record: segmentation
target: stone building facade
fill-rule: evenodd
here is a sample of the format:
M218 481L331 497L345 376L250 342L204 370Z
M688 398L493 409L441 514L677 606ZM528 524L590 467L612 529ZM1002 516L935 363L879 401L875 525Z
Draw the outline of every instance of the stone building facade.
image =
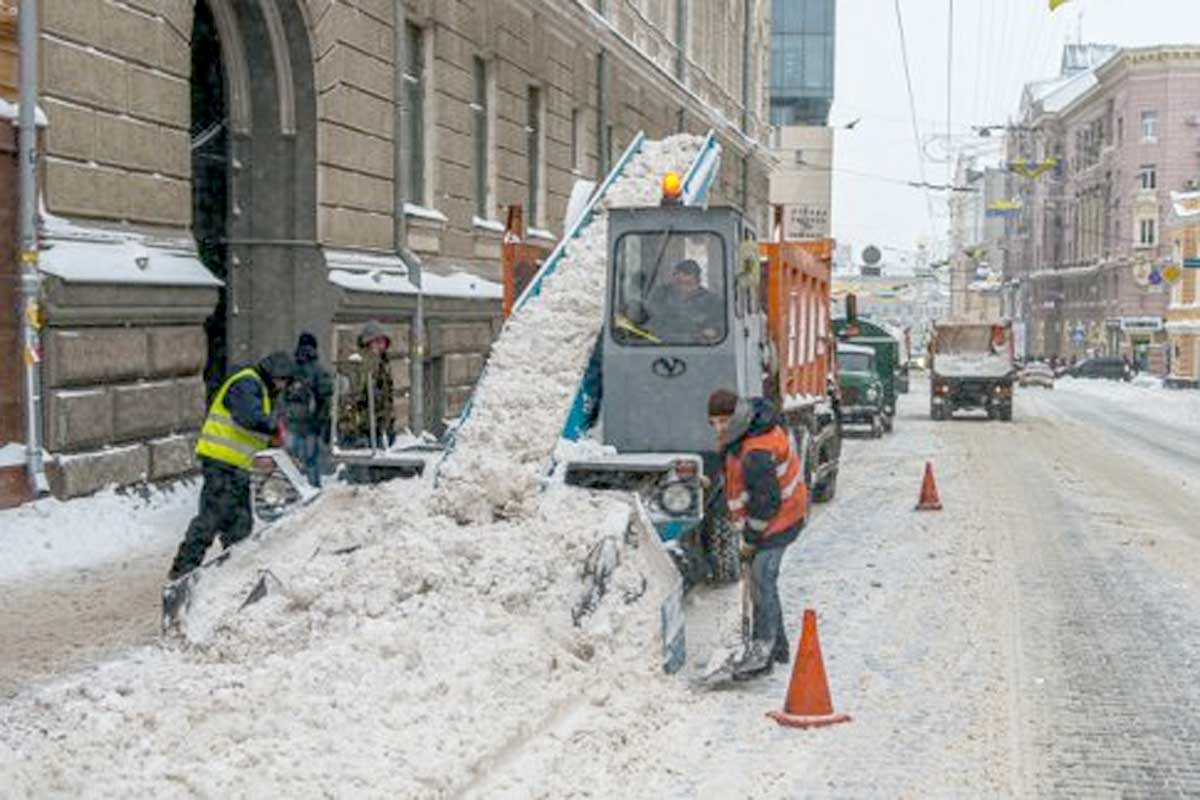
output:
M1047 159L1057 159L1056 166L1036 178L1022 181L1019 195L1024 209L1007 243L1013 255L1006 279L1019 283L1030 355L1079 357L1089 353L1126 355L1159 372L1167 370L1164 321L1170 290L1160 277L1174 253L1163 232L1169 218L1169 192L1195 188L1200 174L1200 47L1178 46L1120 49L1085 45L1066 48L1062 76L1026 87L1020 123L1009 139L1009 160L1035 166Z
M98 0L42 0L41 7L41 103L49 120L41 166L45 207L42 261L48 314L43 368L47 386L44 426L55 492L76 495L110 483L165 478L190 469L190 444L204 412L204 378L293 343L303 329L317 333L326 354L346 354L357 325L379 316L395 331L398 402L408 403L410 354L419 354L428 409L415 426L435 424L461 407L499 325L499 260L505 207L523 205L532 238L556 239L575 181L601 177L639 129L653 139L679 131L716 130L725 152L714 202L739 206L765 229L768 220L766 130L769 3L765 0ZM417 264L423 274L425 329L414 329Z

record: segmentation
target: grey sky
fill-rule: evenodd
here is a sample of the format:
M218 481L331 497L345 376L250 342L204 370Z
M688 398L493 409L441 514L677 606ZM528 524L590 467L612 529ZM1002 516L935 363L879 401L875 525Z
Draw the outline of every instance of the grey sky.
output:
M930 192L934 216L932 225L923 192L870 176L919 181L920 169L912 132L893 0L838 0L835 100L829 124L837 126L862 117L855 129L838 131L836 136L833 211L834 236L853 245L856 255L869 243L910 251L918 240L945 239L947 224L945 193ZM1026 81L1056 75L1062 44L1076 39L1081 11L1083 40L1132 46L1189 41L1200 46L1200 0L1073 0L1051 15L1046 0L955 0L953 127L955 145L986 145L988 141L970 134L970 126L1005 122L1017 112L1021 87ZM901 0L921 137L941 136L925 148L934 157L945 152L948 0ZM926 178L932 183L946 183L946 164L926 161Z

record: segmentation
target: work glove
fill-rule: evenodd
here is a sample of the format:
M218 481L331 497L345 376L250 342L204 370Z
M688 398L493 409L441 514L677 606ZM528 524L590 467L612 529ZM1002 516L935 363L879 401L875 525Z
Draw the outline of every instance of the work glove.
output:
M740 557L743 562L749 562L753 559L757 552L757 546L751 543L743 542L740 547Z

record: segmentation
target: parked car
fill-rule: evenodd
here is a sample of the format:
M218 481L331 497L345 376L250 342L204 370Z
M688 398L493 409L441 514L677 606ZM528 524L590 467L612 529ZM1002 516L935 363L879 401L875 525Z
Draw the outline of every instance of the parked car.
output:
M1079 378L1101 378L1105 379L1130 381L1133 376L1131 367L1122 359L1118 357L1095 357L1085 359L1067 370L1067 374L1072 377Z
M1055 378L1054 373L1050 366L1042 362L1030 362L1019 372L1018 381L1020 387L1037 386L1053 390Z

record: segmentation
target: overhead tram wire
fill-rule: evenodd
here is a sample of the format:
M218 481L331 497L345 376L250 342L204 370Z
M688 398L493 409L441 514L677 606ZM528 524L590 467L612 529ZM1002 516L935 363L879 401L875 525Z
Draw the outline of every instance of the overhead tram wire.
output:
M914 147L916 152L920 177L923 184L928 184L919 128L907 46L900 4L900 0L894 0L894 6L900 40L902 57L914 138ZM936 239L935 219L932 200L927 188L925 198L930 227L931 241Z
M979 112L980 82L982 75L981 68L983 63L982 48L984 36L984 14L982 2L976 7L977 17L977 30L976 43L974 51L975 65L975 80L972 88L973 92L970 113L970 118L977 122L980 117ZM995 0L988 0L990 5Z

